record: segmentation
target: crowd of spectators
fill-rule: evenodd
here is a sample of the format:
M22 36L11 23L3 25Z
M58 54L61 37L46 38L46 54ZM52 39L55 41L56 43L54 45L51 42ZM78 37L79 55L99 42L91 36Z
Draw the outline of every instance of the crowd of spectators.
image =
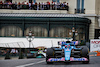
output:
M19 3L15 2L11 3L10 1L3 1L5 2L0 1L0 9L26 9L39 10L67 10L68 12L69 8L68 3L64 2L62 3L58 2L60 3L55 2L51 2L51 4L49 1L44 3L45 2L40 2L42 3L38 2L40 3L34 2L36 3L32 2L33 3L27 2L25 1L21 3L22 2L17 2Z
M0 49L0 56L5 56L7 54L7 50L9 50L9 55L12 56L18 56L18 52L19 53L17 49Z

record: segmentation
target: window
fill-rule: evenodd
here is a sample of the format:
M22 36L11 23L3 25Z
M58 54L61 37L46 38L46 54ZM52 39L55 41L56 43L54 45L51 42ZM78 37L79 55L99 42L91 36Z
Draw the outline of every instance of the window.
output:
M84 10L85 10L84 7L84 0L77 0L77 6L76 13L85 13Z
M0 29L0 34L1 32L0 36L22 36L22 32L21 28L20 28L16 26L6 26Z
M26 31L25 35L29 33L30 29L32 32L35 36L36 37L47 37L47 29L43 27L39 26L32 26L34 27L30 27L26 29Z
M65 27L55 27L51 29L50 32L50 37L68 37L69 35L69 28Z

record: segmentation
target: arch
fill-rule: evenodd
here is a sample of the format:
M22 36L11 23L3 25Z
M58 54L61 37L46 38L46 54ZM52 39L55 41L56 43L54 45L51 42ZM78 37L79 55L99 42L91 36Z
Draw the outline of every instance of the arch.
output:
M31 26L33 27L28 27L25 32L25 35L29 33L30 29L32 32L35 36L36 37L47 37L47 29L43 27L39 26Z
M69 37L69 32L70 28L63 26L58 26L60 27L55 27L51 28L50 33L50 37Z
M14 36L18 37L22 36L22 29L21 28L17 26L11 26L13 25L9 26L5 26L1 28L0 29L0 34L1 32L0 36L11 36L16 37Z
M76 40L84 40L85 42L85 33L86 33L84 28L82 27L79 28L75 30L78 31L78 35L76 36L75 37Z

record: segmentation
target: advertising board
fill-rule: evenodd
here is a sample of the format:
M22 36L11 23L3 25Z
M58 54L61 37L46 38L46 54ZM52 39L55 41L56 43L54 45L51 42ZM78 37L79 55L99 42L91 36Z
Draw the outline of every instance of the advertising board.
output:
M91 39L90 42L90 49L91 53L93 51L100 51L100 39Z

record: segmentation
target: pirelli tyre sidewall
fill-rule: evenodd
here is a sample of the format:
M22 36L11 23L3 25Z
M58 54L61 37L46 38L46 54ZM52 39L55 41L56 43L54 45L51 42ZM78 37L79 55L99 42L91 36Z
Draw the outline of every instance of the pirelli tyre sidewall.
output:
M48 48L46 53L46 57L54 57L54 50L52 48Z
M49 58L53 58L54 56L54 50L52 48L48 48L46 54L46 59L47 64L50 64L54 62L49 62L47 61Z
M87 46L82 46L81 55L83 57L87 58L88 60L88 61L83 61L83 63L89 63L89 55L89 50Z

